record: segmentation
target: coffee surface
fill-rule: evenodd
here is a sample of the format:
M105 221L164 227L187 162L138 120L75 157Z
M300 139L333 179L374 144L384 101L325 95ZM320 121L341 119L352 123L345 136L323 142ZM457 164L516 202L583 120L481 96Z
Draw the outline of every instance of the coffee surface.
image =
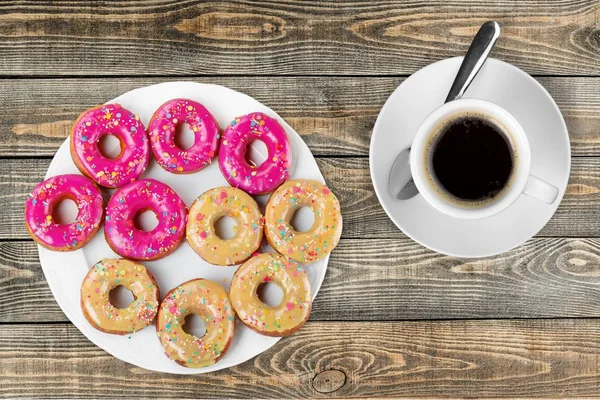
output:
M478 116L464 115L444 126L438 136L438 140L434 145L431 163L434 173L440 185L448 192L460 200L481 202L495 197L507 184L511 176L513 165L513 156L511 148L501 128L491 121Z

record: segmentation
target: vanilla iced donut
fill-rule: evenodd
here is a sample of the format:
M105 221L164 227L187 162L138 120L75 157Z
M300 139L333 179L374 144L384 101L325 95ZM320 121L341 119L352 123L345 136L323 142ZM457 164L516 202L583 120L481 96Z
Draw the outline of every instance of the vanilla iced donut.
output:
M269 198L265 211L265 234L268 242L275 250L287 257L302 263L309 263L321 259L331 252L338 244L342 230L342 219L339 201L331 190L318 181L308 180L292 180L283 184ZM305 232L298 232L292 227L290 222L296 210L302 207L307 207L311 209L314 215L314 222L311 228Z
M157 319L157 334L167 356L182 366L193 368L200 368L210 366L219 360L228 349L233 338L235 325L234 314L228 294L218 283L203 279L194 279L181 284L168 293L160 306ZM183 330L185 317L190 314L196 314L203 320L206 330L205 335L200 338L187 333Z
M234 308L240 320L247 326L261 334L269 336L287 336L298 330L308 318L311 310L311 293L309 281L305 271L299 264L276 253L265 253L251 258L239 267L232 279L230 290L230 297ZM258 286L267 282L274 282L283 290L283 298L278 306L272 307L262 302L257 295Z
M254 199L240 189L229 187L219 187L207 191L197 198L190 208L189 213L186 232L187 241L190 245L203 259L212 264L224 266L238 264L246 260L260 247L263 237L263 217ZM222 239L216 234L215 227L216 220L224 216L228 216L236 221L236 231L234 237L227 239Z
M91 268L84 279L81 289L81 305L84 316L93 327L103 332L121 335L130 334L140 330L152 323L157 313L159 304L159 289L153 276L143 265L124 259L103 259ZM134 300L128 307L121 309L111 304L109 297L110 291L118 286L122 286L133 293Z

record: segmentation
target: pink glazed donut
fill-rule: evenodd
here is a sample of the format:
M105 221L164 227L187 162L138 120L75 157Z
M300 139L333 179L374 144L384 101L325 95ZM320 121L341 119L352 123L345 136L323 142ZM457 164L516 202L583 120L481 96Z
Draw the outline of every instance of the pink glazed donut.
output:
M117 104L109 104L93 108L82 113L75 122L70 142L71 154L73 161L80 171L100 185L109 188L118 188L139 178L144 171L148 163L150 153L146 129L137 116ZM100 151L98 147L100 138L106 134L113 135L121 142L121 152L117 158L113 159L106 158Z
M70 251L78 249L85 245L94 235L100 227L104 210L102 196L97 186L89 179L80 175L59 175L48 179L37 185L26 200L25 207L25 220L28 232L35 241L45 248L56 251ZM75 221L69 224L60 224L53 221L53 209L62 199L69 199L75 202L78 212Z
M144 179L129 184L116 191L109 201L107 206L104 231L107 242L114 251L123 257L135 260L154 260L164 257L174 251L179 245L184 237L187 219L187 209L185 203L167 184L151 179ZM134 223L134 219L137 214L147 210L154 211L158 220L158 224L153 230L148 232L138 229Z
M255 112L235 119L227 128L223 135L219 155L219 166L226 180L233 186L239 188L252 195L258 195L272 192L285 181L289 178L292 159L291 154L291 145L283 127L274 119L260 112ZM245 154L249 145L253 140L259 140L265 143L268 150L268 156L265 162L257 167L248 164L245 158Z
M219 144L220 133L218 124L210 112L200 103L186 99L174 99L165 103L155 112L150 121L148 130L153 153L159 165L164 169L170 172L183 174L196 172L209 165L217 152ZM187 123L195 134L194 144L187 150L183 150L176 145L174 140L177 125Z

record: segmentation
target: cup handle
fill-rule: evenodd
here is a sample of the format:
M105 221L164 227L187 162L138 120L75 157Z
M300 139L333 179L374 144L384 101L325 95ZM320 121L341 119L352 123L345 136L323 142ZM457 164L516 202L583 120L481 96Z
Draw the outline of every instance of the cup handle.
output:
M558 195L558 188L548 183L533 175L529 175L523 194L527 195L543 202L547 204L552 204L557 199Z

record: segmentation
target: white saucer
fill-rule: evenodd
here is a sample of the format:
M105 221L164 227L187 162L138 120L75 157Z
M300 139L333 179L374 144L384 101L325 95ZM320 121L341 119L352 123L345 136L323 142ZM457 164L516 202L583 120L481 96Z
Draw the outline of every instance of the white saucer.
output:
M391 195L388 189L389 174L393 161L399 152L410 146L419 125L433 110L442 105L462 60L462 56L440 61L423 68L405 80L391 95L382 109L375 124L370 145L370 171L376 194L389 217L405 234L424 246L439 253L461 257L485 257L505 252L520 245L535 235L550 219L558 207L567 186L570 168L570 147L568 134L564 120L557 106L549 94L535 79L516 67L495 59L488 59L480 72L466 92L464 98L477 98L494 102L508 111L520 122L529 139L532 155L531 173L559 188L559 195L555 204L549 205L523 195L509 208L494 217L478 220L460 220L446 215L432 208L420 194L408 200L398 200Z

